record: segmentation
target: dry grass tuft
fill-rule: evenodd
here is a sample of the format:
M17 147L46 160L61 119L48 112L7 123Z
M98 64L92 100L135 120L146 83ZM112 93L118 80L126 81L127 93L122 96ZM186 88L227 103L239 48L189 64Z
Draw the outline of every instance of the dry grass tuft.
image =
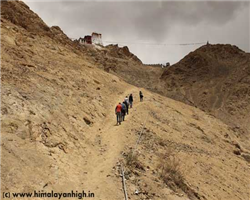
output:
M159 166L160 172L160 176L164 182L164 183L168 184L170 188L175 189L176 186L181 186L184 181L183 174L181 173L180 166L180 161L175 157L173 149L169 148L165 151L165 153L160 156L160 162Z
M200 199L199 195L188 186L185 182L185 180L183 174L181 170L181 163L179 159L177 159L174 150L171 148L167 148L164 154L161 154L160 159L160 164L158 165L160 173L160 177L164 182L166 184L173 190L176 192L180 190L187 194L191 199Z
M133 151L128 151L130 152L126 155L125 160L127 166L131 168L136 168L142 170L144 170L144 168L138 158L138 154L131 152Z

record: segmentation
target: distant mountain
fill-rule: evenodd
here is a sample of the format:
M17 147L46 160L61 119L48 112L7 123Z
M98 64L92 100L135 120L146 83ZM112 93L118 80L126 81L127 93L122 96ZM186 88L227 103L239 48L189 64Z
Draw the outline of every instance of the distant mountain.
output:
M220 45L222 44L212 45L208 44L187 55L179 62L165 70L161 77L163 87L162 89L165 95L174 99L176 99L195 106L214 115L223 121L231 125L240 132L249 132L250 114L250 54L246 53L235 46L229 45Z

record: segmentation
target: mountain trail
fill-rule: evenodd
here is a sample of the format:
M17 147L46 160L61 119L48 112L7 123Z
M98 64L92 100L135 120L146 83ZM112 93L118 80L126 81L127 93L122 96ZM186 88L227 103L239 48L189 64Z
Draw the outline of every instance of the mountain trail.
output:
M137 101L134 104L132 109L129 109L129 114L125 116L125 120L120 126L116 125L116 118L114 108L118 104L119 100L124 99L127 94L134 93L132 94L139 93L139 89L129 89L117 98L117 101L113 101L114 105L109 111L109 113L104 121L103 121L93 129L92 133L96 133L91 136L90 140L95 141L99 139L98 143L100 152L96 154L93 154L88 158L87 163L84 167L84 170L89 172L87 180L88 184L88 188L90 188L98 194L102 194L103 199L108 199L110 198L115 199L117 194L122 192L112 190L117 187L116 182L110 182L108 177L112 174L116 167L119 167L119 159L121 159L125 144L132 142L125 133L127 132L127 128L131 126L130 118L135 117L139 117L137 110L141 109L142 105L150 102L146 101L141 102ZM106 185L106 188L99 187L99 185Z

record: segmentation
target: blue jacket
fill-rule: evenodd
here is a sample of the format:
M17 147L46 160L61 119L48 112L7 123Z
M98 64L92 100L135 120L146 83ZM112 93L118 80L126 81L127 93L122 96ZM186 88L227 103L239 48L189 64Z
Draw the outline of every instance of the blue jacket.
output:
M126 106L123 102L121 105L122 105L122 111L125 112L126 110Z

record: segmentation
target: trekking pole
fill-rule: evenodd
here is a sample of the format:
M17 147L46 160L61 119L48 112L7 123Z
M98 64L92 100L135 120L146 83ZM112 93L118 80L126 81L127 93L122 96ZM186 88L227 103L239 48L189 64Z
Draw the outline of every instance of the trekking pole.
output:
M124 174L123 165L121 165L121 172L123 187L125 200L128 200L128 196L127 193L125 179L126 181Z

